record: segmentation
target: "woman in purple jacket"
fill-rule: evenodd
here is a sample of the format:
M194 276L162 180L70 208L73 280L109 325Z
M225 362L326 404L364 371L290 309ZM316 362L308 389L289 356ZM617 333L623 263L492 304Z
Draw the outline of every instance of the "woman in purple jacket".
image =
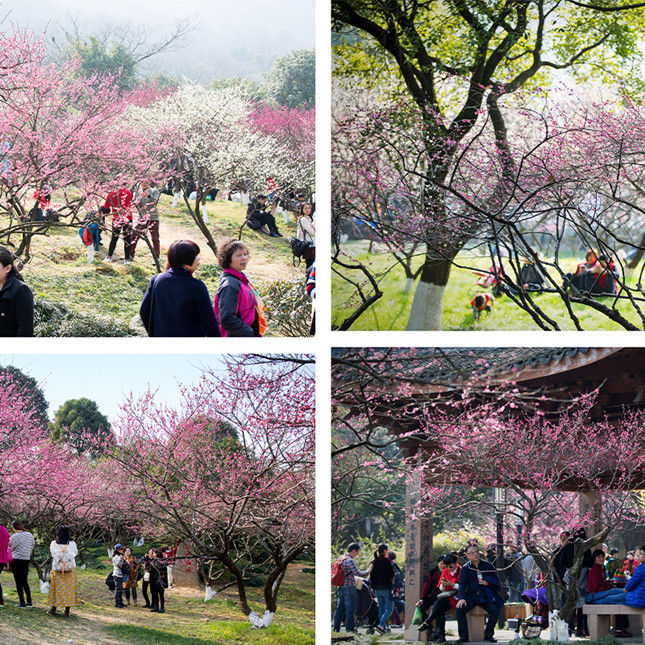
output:
M242 241L228 239L220 245L218 252L218 261L223 270L215 302L215 311L221 327L223 336L252 337L261 337L260 315L258 311L258 301L244 272L249 260L249 249Z

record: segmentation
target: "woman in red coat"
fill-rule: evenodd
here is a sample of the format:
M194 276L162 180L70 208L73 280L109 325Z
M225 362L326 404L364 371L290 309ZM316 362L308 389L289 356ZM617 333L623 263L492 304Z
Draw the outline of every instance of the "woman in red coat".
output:
M457 600L457 594L459 587L459 579L461 568L454 555L449 554L443 557L444 567L441 573L437 587L438 591L437 597L430 614L426 620L420 628L420 631L424 631L430 628L430 624L435 621L435 631L432 640L441 643L445 642L445 627L446 613L451 610L456 608Z

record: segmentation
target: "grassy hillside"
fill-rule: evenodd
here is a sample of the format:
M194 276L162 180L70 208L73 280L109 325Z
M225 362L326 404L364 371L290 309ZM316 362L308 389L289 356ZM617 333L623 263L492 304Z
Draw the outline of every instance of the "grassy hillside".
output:
M88 265L84 247L75 228L54 228L45 236L35 237L32 243L32 258L22 272L37 300L47 303L39 319L43 323L39 328L40 335L128 335L145 333L137 313L150 278L156 271L146 243L140 241L137 246L135 262L127 267L123 262L123 241L118 241L113 264L103 263L110 237L104 233L101 247L92 265ZM278 215L278 225L285 238L271 238L245 227L242 238L250 248L251 258L246 274L262 294L275 282L287 284L304 283L304 264L294 268L288 237L295 235L295 223L287 225ZM206 282L211 297L215 295L221 271L212 252L182 203L175 209L171 208L172 198L162 194L159 208L161 219L160 233L163 265L168 247L175 239L192 239L200 245L202 264L195 275ZM226 237L237 237L245 215L245 205L226 201L208 202L210 230L218 243ZM276 324L270 324L267 335L283 335ZM48 325L47 319L64 316L64 324Z

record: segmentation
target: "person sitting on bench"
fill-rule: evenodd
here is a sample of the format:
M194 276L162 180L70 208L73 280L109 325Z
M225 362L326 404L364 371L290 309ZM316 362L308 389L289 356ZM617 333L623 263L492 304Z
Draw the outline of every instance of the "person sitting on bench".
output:
M477 606L481 606L488 614L484 634L484 640L492 643L497 642L493 635L500 611L504 603L501 593L501 588L496 570L491 563L482 559L478 546L472 545L467 548L466 554L469 561L461 568L458 598L456 609L459 637L457 643L464 643L469 641L467 618L467 613Z
M636 559L639 564L625 586L626 596L625 604L630 607L645 608L645 565L645 546L643 546L636 552Z
M604 563L605 563L605 554L603 550L598 549L593 552L594 563L589 571L586 601L587 604L626 604L626 595L625 590L614 587L606 578ZM615 637L630 637L632 634L626 630L629 624L627 615L616 615L615 622Z

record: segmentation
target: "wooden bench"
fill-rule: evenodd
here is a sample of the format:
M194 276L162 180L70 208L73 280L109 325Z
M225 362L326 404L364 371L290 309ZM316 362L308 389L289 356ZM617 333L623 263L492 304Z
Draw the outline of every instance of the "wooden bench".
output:
M480 606L476 606L466 614L469 636L469 642L480 642L484 640L484 635L487 612ZM429 635L429 631L419 632L419 626L412 626L405 630L405 639L412 641L427 641ZM454 610L451 610L447 615L454 614Z
M630 618L630 631L638 631L636 624L632 629L632 616L636 616L640 617L640 627L643 633L643 644L645 645L645 629L643 629L645 617L645 608L637 608L614 604L585 604L583 607L583 612L587 617L587 621L591 640L596 640L601 638L609 633L610 623L611 616L621 615L628 615Z

